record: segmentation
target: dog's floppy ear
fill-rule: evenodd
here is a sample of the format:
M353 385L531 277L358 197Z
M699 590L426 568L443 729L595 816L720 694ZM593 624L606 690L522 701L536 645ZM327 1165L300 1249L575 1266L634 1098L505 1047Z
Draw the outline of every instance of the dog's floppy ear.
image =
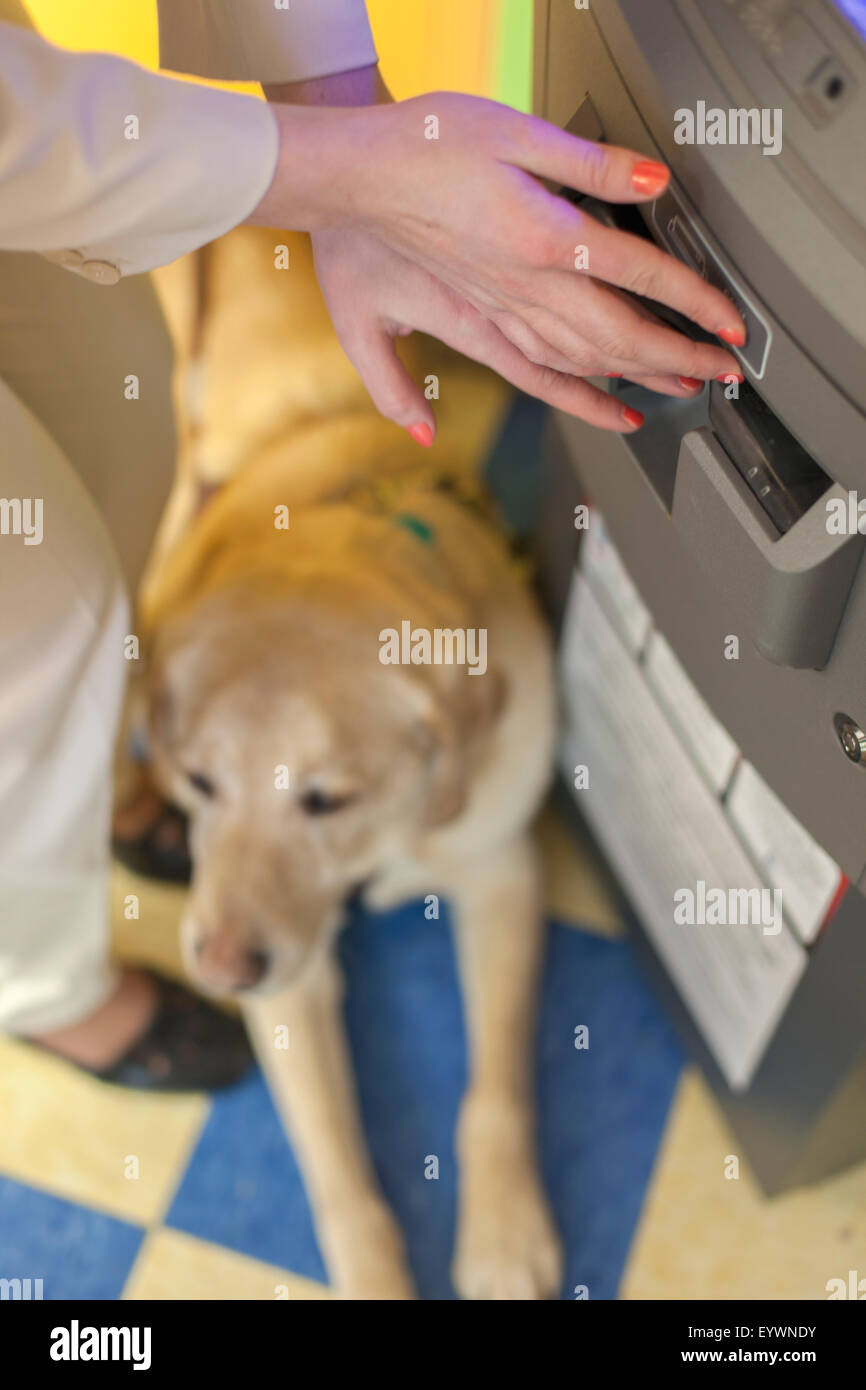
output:
M489 667L482 675L470 676L466 669L438 668L439 673L445 673L446 679L425 686L426 699L416 724L416 734L429 756L429 767L424 822L430 828L445 824L457 817L465 806L478 743L500 714L505 698L505 681L498 670Z
M148 656L146 683L148 702L148 720L151 742L155 749L170 752L185 740L193 727L197 709L201 707L204 691L223 657L227 644L214 639L213 629L208 629L200 607L174 615L165 623L152 642Z
M152 666L148 681L148 722L151 741L164 748L170 747L172 743L173 718L175 701L167 683L164 664Z
M193 644L175 644L162 640L155 643L149 658L146 680L148 708L148 727L152 753L170 753L185 736L187 720L184 709L188 701L180 697L196 666L198 654Z

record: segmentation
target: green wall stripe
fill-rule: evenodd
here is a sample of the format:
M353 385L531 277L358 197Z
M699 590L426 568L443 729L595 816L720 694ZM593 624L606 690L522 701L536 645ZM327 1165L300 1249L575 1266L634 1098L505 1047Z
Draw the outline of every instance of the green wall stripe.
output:
M525 112L531 111L532 89L532 54L533 8L532 0L501 0L501 15L499 26L495 89L497 99Z

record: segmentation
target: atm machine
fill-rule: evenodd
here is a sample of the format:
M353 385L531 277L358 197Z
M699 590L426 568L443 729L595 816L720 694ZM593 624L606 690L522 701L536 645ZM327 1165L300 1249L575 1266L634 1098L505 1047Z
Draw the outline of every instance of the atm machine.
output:
M748 325L740 390L714 382L695 401L672 400L620 381L597 382L646 413L646 426L629 437L599 431L563 415L552 416L545 441L537 548L543 587L558 618L565 729L560 766L570 801L604 852L631 904L639 946L670 1013L702 1066L764 1191L774 1194L866 1158L866 570L861 562L866 533L866 0L536 0L533 103L536 113L576 134L633 148L671 167L670 189L652 205L609 207L564 190L595 216L652 239L732 296ZM760 144L677 143L678 111L696 111L782 110L782 149L768 156ZM764 904L766 918L748 920L744 904ZM742 912L718 911L719 895Z

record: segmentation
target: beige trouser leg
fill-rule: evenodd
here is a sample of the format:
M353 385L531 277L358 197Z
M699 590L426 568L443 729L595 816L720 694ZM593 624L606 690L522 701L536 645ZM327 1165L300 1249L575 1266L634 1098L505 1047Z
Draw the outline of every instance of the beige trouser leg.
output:
M0 512L0 1030L21 1033L48 1031L85 1017L107 997L115 980L108 959L108 847L112 756L127 669L122 638L131 631L126 594L138 581L171 480L174 457L169 341L149 281L140 276L110 288L92 286L34 255L0 253L0 500L42 499L43 543L29 546L14 531L13 511ZM124 383L131 374L139 377L139 399L127 399Z
M105 530L84 490L54 441L4 384L0 383L0 415L3 443L0 452L0 494L6 509L0 513L0 764L0 1026L10 1031L35 1032L57 1027L86 1015L102 1001L113 983L106 952L106 853L113 737L123 689L122 641L129 624L125 592ZM18 504L28 524L17 526Z
M24 545L24 536L0 532L0 1029L24 1034L52 1030L86 1016L106 998L115 983L109 957L107 873L112 755L126 672L122 638L130 630L126 592L134 594L170 484L175 450L170 384L171 348L152 287L144 276L107 288L94 286L35 255L3 252L0 256L0 500L42 502L44 535L40 545ZM0 0L0 19L30 23L19 0ZM128 377L138 377L138 399L128 399Z
M174 420L170 386L171 342L149 277L138 275L111 287L96 286L38 256L25 253L0 253L0 376L48 430L84 484L109 528L130 593L136 589L172 479L175 455ZM128 380L137 377L138 398L127 398Z

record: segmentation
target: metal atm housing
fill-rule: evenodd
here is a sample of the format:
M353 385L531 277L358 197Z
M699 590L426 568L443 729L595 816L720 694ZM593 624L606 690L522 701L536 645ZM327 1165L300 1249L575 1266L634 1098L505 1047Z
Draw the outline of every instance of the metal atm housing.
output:
M748 1087L730 1088L677 986L640 927L641 895L631 892L641 945L667 1006L702 1064L765 1189L771 1193L816 1178L866 1155L866 734L866 587L862 534L832 534L827 525L828 500L854 506L866 488L866 4L855 0L591 0L536 0L534 48L534 111L575 134L633 148L671 166L670 192L638 210L583 201L591 214L653 239L730 294L747 320L748 342L739 355L747 383L735 401L714 383L695 401L672 400L622 382L599 382L645 412L646 426L625 438L559 414L548 429L537 546L543 584L554 612L562 617L579 546L569 518L583 498L597 507L642 599L693 683L750 764L843 872L850 885L819 938ZM754 147L676 143L676 111L706 107L782 109L784 143L776 156ZM719 659L729 634L741 636L739 661ZM617 870L615 835L601 846Z

